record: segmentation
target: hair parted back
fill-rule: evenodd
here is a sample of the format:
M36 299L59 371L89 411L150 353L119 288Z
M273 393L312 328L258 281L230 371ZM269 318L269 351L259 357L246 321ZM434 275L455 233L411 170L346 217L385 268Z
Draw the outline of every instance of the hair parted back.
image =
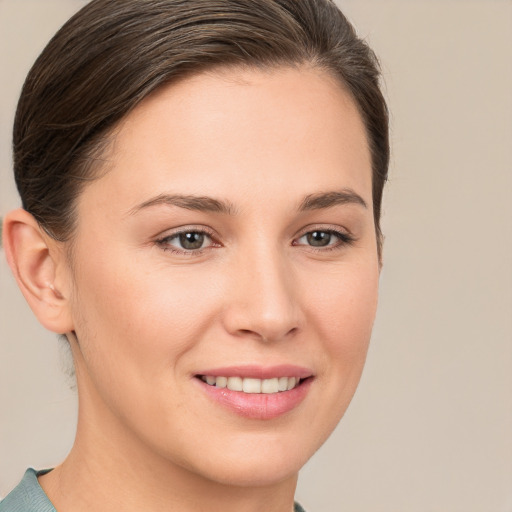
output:
M328 71L351 93L363 118L371 151L374 217L380 252L380 216L383 186L387 178L389 155L387 107L379 87L380 74L376 57L364 41L358 38L352 26L331 0L92 0L61 28L44 49L27 76L17 108L13 134L14 172L23 207L34 216L45 231L57 240L69 240L73 235L76 199L85 183L96 177L98 164L110 130L143 99L164 84L217 67L230 66L273 68L279 66L309 64Z

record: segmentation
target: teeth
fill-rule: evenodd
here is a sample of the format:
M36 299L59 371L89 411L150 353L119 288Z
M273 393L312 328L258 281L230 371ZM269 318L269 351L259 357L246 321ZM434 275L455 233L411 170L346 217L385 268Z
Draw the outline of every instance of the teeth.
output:
M296 384L296 380L295 377L292 377L288 379L288 383L287 390L290 390L294 388Z
M282 392L282 391L286 391L288 386L288 377L282 377L278 379L278 390Z
M264 379L261 384L261 392L264 393L268 394L272 393L276 393L280 390L278 385L279 379L277 378L273 378L271 379Z
M227 388L234 391L243 391L243 379L239 377L229 377L227 380Z
M244 393L261 393L261 386L262 382L260 379L248 378L244 378L243 381L243 389Z
M216 379L214 378L216 381L214 384L218 387L222 388L226 388L227 386L228 379L225 377L217 377Z
M201 376L201 379L209 385L229 389L233 391L241 391L250 394L272 394L294 389L300 383L300 379L295 377L285 377L265 379L245 378L238 377L210 376Z

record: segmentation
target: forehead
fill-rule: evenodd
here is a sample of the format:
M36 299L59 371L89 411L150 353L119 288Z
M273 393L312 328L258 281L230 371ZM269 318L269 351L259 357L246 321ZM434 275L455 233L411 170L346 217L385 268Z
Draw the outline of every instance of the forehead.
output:
M139 201L146 195L170 192L223 196L230 193L254 195L259 191L268 197L268 184L272 185L272 191L287 190L289 195L306 193L327 188L349 187L371 195L371 161L363 122L356 106L350 95L337 80L323 70L303 67L262 70L227 69L200 74L163 87L140 103L118 126L109 153L108 172L90 186L105 191L110 187L116 188L116 198L131 202ZM364 198L371 204L371 196Z

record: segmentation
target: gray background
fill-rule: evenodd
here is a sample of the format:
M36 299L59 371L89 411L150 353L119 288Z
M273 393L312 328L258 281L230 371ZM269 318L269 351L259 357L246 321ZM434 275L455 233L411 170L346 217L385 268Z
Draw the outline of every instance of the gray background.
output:
M381 57L392 116L393 161L384 210L385 262L381 280L380 308L364 375L354 401L334 435L303 470L297 496L311 512L365 511L388 512L508 512L512 511L512 29L512 2L503 0L342 0L338 3ZM43 330L32 316L0 255L0 494L4 495L20 478L26 466L50 467L60 462L72 444L76 410L75 395L64 372L56 336ZM11 175L10 133L15 105L26 71L51 35L84 2L77 0L0 0L0 216L20 204Z

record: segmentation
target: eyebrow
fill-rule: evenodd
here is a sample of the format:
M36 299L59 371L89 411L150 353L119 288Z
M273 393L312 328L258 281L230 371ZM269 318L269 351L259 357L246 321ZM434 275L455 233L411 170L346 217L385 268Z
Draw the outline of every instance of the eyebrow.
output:
M178 194L161 194L140 204L129 211L130 214L138 213L140 210L157 205L161 205L176 206L182 208L196 211L220 213L231 215L235 214L235 208L230 202L216 199L205 196L184 195Z
M365 208L368 208L367 204L362 197L351 189L344 189L339 191L334 191L322 193L317 193L308 195L304 198L299 207L299 211L304 211L324 209L330 208L339 205L352 204L359 205Z
M206 196L185 195L177 194L161 194L136 206L129 211L130 215L136 214L141 210L154 206L161 205L175 206L186 209L195 211L219 213L229 215L235 215L237 211L234 205L228 201L221 200ZM323 192L306 195L299 206L298 211L307 211L325 209L339 205L354 204L367 208L367 204L360 195L349 189L344 189L340 191Z

